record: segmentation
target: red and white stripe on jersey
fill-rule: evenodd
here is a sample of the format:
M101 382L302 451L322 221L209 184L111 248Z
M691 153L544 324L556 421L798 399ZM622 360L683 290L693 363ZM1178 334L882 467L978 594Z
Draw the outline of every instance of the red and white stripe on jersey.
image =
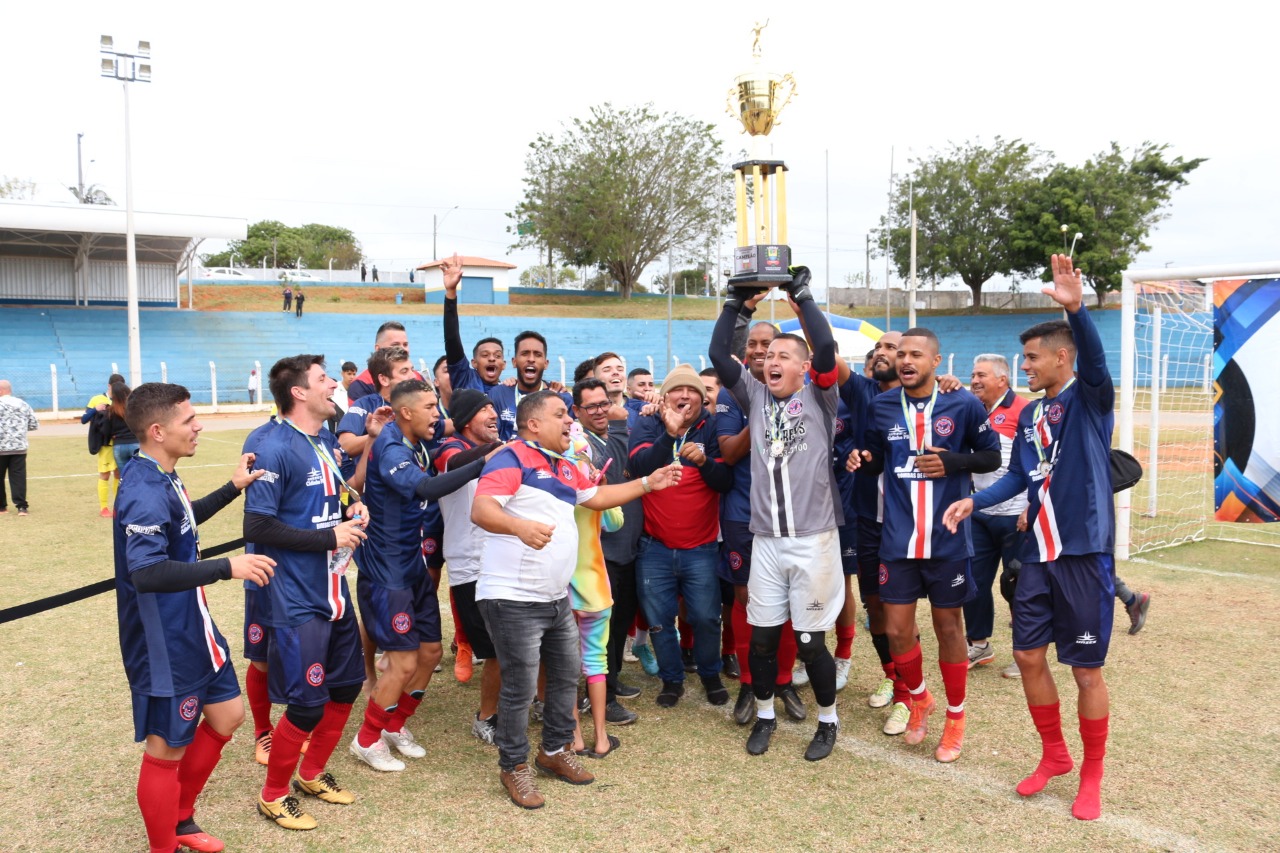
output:
M913 522L912 531L907 543L907 553L909 559L930 559L932 555L932 545L934 514L933 480L926 478L911 481L909 489ZM913 431L914 441L912 449L917 455L932 443L932 417L926 415L925 407L915 406L912 413L915 422Z
M218 645L212 619L208 609L206 593L204 587L200 587L197 591L197 606L201 617L205 641L214 670L220 670L222 666L227 660L227 651Z
M342 572L335 570L333 558L334 552L329 550L326 554L327 565L330 567L327 573L326 601L330 612L330 621L338 621L345 616L347 604L346 599L342 594ZM323 484L326 497L337 496L339 492L339 487L337 471L328 465L322 465ZM339 504L339 514L343 511Z
M1051 472L1045 478L1038 491L1040 507L1033 524L1033 530L1042 563L1055 560L1061 552L1063 545L1063 539L1058 528L1055 510L1050 493ZM1047 416L1043 416L1033 425L1046 457L1050 459L1054 458L1053 447L1054 439Z

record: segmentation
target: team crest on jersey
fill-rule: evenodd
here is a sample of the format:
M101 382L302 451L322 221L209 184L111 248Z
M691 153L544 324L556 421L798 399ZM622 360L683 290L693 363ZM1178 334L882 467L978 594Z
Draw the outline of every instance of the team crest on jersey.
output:
M564 461L561 461L559 467L560 476L567 482L571 482L573 473L572 466L568 463Z
M730 567L732 571L737 571L741 569L743 564L743 559L740 553L735 551L731 551L728 558Z
M309 471L305 484L307 487L322 485L323 483L323 473L317 469L313 468Z
M1004 413L999 413L993 416L993 422L997 425L1003 425L1006 419Z
M261 642L263 638L263 631L260 625L254 623L249 625L247 633L248 637L250 643L255 645Z
M900 424L896 424L887 432L887 440L894 441L906 440L910 437L908 431Z
M423 553L429 555L434 554L437 550L438 546L437 539L429 537L423 540L422 549Z
M406 634L412 627L412 620L406 612L401 612L396 614L392 617L391 624L394 631L399 634Z
M1050 423L1057 425L1062 420L1065 410L1062 404L1056 401L1048 407L1046 415Z
M306 679L309 684L315 687L323 685L325 678L325 671L323 666L318 662L313 664L306 670Z
M834 422L834 431L836 435L840 435L845 431L846 427L844 420L840 418L836 418Z
M955 431L955 423L950 417L942 416L937 419L933 424L933 428L937 435L944 437L950 436Z
M880 585L885 585L888 581L888 572L887 565L882 562L879 566L879 571L878 580Z
M199 712L199 701L197 697L193 695L186 698L179 707L179 713L182 718L187 721L194 720Z
M792 399L785 408L785 414L790 417L794 417L798 416L803 412L804 406L803 401L799 399Z

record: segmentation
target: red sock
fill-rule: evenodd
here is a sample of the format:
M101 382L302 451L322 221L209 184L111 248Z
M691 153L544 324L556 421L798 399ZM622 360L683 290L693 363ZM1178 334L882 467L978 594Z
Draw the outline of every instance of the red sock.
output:
M459 616L452 587L450 587L449 596L450 606L454 624L455 633L454 637L459 646L469 645L464 626Z
M255 739L263 733L272 729L271 716L271 703L268 693L268 674L250 663L246 674L245 689L253 721Z
M1109 727L1109 716L1097 719L1078 718L1083 748L1083 759L1080 770L1080 784L1078 793L1072 808L1072 813L1079 820L1096 820L1101 815L1101 801L1100 788L1103 775L1103 766Z
M692 629L684 618L680 618L678 622L679 638L679 642L681 650L692 650L694 643L694 635Z
M406 722L416 712L423 699L413 697L407 693L402 692L395 711L393 712L385 730L392 732L398 732L402 730Z
M735 653L736 645L736 639L734 627L731 619L722 623L722 647L721 652L723 657Z
M297 728L285 714L279 721L274 729L265 782L261 794L263 800L270 802L278 799L288 794L290 780L297 766L302 745L309 733Z
M186 820L192 817L194 810L194 803L220 759L223 748L232 738L228 735L224 736L215 731L207 720L202 720L197 728L193 742L187 749L179 764L178 777L180 788L177 817L178 821Z
M390 725L389 721L393 712L389 711L378 704L371 697L368 701L363 723L357 735L357 740L361 747L367 748L373 746L381 737L381 732ZM309 779L314 777L304 777Z
M340 739L353 707L351 703L338 703L331 701L326 704L323 718L312 733L311 744L303 758L298 772L304 780L313 780L322 773L337 744Z
M778 665L778 675L776 686L782 686L791 684L793 679L792 673L796 662L797 652L795 637L791 621L789 620L783 624L777 657Z
M747 622L745 605L735 600L732 612L732 618L736 649L740 665L741 674L739 679L741 685L752 685L752 679L748 663L749 659L751 630Z
M967 685L968 663L949 663L940 661L939 666L941 673L948 706L946 716L950 719L963 719Z
M1050 778L1069 773L1075 766L1067 749L1061 727L1060 708L1059 702L1051 705L1029 705L1030 714L1042 741L1042 757L1038 766L1031 775L1018 784L1016 791L1022 796L1030 796L1043 790Z
M152 853L173 853L177 846L176 833L179 794L180 788L178 778L179 761L165 761L144 753L137 785L137 799L143 819Z
M856 635L856 624L842 625L836 625L836 632L837 642L834 656L837 658L847 659L851 658L853 642Z
M923 699L926 692L924 678L922 670L922 653L919 641L904 655L892 654L893 660L899 677L908 691L910 697Z

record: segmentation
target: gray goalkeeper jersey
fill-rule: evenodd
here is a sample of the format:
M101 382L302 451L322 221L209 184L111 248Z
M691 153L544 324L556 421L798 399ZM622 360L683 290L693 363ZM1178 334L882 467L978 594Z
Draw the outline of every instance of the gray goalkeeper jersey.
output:
M750 491L751 512L750 529L754 534L773 537L806 536L833 529L844 521L832 474L832 453L838 396L837 386L821 388L814 382L808 383L790 397L782 400L775 399L766 386L743 369L738 382L729 389L749 419L751 484Z

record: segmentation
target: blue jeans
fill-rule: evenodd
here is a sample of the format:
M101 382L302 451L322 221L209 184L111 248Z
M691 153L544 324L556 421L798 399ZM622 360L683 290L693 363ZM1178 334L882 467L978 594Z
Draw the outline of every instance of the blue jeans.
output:
M974 552L970 568L978 593L963 608L966 636L969 640L989 638L993 633L994 613L993 587L997 568L1003 562L1006 568L1015 560L1023 535L1016 530L1017 515L998 516L976 511L972 516L971 535Z
M125 465L139 449L139 443L133 443L123 444L117 443L113 445L113 455L118 469L122 472Z
M477 601L478 606L495 649L502 676L495 741L499 752L499 768L508 772L528 762L530 745L527 734L530 706L536 696L539 665L544 666L546 682L542 743L544 751L572 746L575 724L573 713L581 667L578 630L567 595L556 602L530 602L498 599Z
M679 596L684 598L687 617L694 635L694 655L699 676L705 678L718 676L722 667L720 655L721 597L716 568L718 560L718 545L715 541L689 549L673 549L646 535L640 538L636 564L636 575L641 605L650 624L650 637L662 681L680 683L684 682L684 671L679 641L675 630Z

